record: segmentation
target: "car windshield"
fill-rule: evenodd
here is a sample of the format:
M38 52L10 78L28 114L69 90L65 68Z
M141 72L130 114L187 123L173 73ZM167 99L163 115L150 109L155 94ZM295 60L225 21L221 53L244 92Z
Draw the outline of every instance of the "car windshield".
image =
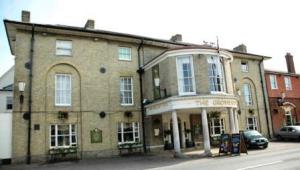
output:
M258 137L262 136L260 133L254 130L250 131L246 131L244 132L245 136L249 137L253 136L257 136Z

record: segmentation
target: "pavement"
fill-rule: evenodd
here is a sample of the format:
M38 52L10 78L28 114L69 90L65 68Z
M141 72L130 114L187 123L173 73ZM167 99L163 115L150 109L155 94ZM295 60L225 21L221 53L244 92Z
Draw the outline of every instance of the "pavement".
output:
M255 169L280 170L285 169L296 170L300 170L300 142L270 142L268 149L259 149L249 150L247 154L242 154L239 156L218 156L218 149L212 149L213 157L206 157L203 155L203 151L199 150L195 151L189 151L185 152L186 158L174 158L171 152L165 152L158 154L138 155L96 159L83 160L75 162L66 162L46 164L36 164L26 165L22 164L12 165L7 165L0 167L1 170L35 170L39 169L54 170L78 170L82 169L87 170L120 170L118 169L127 170L140 170L144 169L155 170L165 170L170 169L187 170L191 169L204 170L216 170L220 169L225 170L246 170Z

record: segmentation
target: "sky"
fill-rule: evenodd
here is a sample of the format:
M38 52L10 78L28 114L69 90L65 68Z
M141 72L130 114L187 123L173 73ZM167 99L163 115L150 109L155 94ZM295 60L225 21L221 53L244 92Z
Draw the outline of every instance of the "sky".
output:
M264 55L272 57L272 59L264 62L266 69L282 71L286 71L285 53L290 52L294 57L294 61L297 73L300 73L300 25L299 21L300 11L300 1L294 0L207 0L147 0L86 0L82 1L72 0L0 0L0 18L2 23L0 25L0 76L6 72L14 63L14 57L10 52L3 21L5 19L21 21L21 10L27 10L31 12L31 22L46 24L58 24L83 27L87 19L94 19L96 29L127 33L162 39L168 39L175 34L182 34L184 42L203 44L203 41L212 42L216 42L217 35L219 39L219 45L223 48L232 49L242 43L246 45L249 53Z

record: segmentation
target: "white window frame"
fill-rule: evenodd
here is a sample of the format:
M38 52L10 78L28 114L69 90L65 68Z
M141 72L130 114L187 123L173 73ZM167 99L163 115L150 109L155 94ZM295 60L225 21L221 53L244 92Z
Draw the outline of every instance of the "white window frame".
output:
M13 96L6 96L6 102L5 109L8 110L12 110L13 108ZM7 109L9 102L10 101L11 101L12 109Z
M250 106L253 105L253 101L252 94L251 85L248 83L244 83L243 85L243 89L244 99L246 106ZM247 93L245 87L247 87L248 92L247 90Z
M119 47L118 50L118 59L120 60L127 61L131 61L132 59L132 55L131 48L129 47ZM128 50L127 52L125 51Z
M72 56L72 41L68 40L56 40L56 55L61 56Z
M291 79L289 76L284 76L284 78L285 86L286 90L292 90L292 86Z
M221 57L219 56L214 55L207 57L208 69L209 85L209 89L211 94L226 94L226 86L225 73L223 63L219 60L221 60ZM215 89L218 85L216 84L215 83L215 79L222 81L219 85L220 86L221 90L220 91L216 90L218 91L211 89L213 88ZM212 65L213 67L213 63L216 66L215 71L219 75L210 75L213 70ZM211 84L211 79L213 79L214 84Z
M118 137L120 133L121 135L121 141L118 140L120 139L117 139L118 141L119 146L121 144L136 143L141 141L140 138L140 133L139 122L132 122L128 124L131 124L133 137L133 141L124 141L124 124L129 123L127 122L119 122L118 124L118 129L117 133L118 133L117 137ZM122 130L120 132L119 129ZM119 128L119 125L121 127Z
M52 124L49 127L49 147L50 149L55 148L67 148L77 146L77 128L76 124ZM58 146L58 137L60 136L69 136L69 145L66 145ZM59 125L62 126L69 126L69 134L59 135L58 134L58 127ZM53 136L55 138L55 146L51 146L51 142ZM55 134L53 135L51 133L51 129L53 125L55 129ZM75 141L76 142L72 141L72 137L75 136ZM74 128L74 133L72 132L72 128Z
M257 118L254 116L250 116L252 117L247 117L247 129L250 130L257 130L258 132L258 125ZM253 119L252 120L253 123L251 124L249 123L249 119ZM250 127L253 127L253 129L250 129Z
M133 90L133 77L127 76L129 77L123 76L121 77L120 78L120 99L119 97L120 101L120 104L123 106L130 106L134 105L134 101ZM122 79L130 79L131 85L130 83L131 88L130 90L126 90L125 91L124 84L122 89L122 86ZM131 95L131 103L125 103L122 101L126 101L125 100L124 94L122 99L122 92L123 92L132 92L130 93Z
M210 122L210 130L211 136L219 136L223 133L225 133L225 119L223 118L212 118ZM216 128L220 128L220 134L217 134L215 131ZM220 126L215 126L215 124L213 124L217 121L219 121Z
M244 72L249 72L249 69L248 62L244 61L241 61L241 71Z
M277 80L277 79L276 75L269 75L270 81L271 90L272 89L278 89Z
M72 75L70 74L56 74L55 77L55 106L71 106L72 104ZM69 88L70 93L69 91L69 102L66 101L68 100L67 91L69 89L58 89L58 77L60 76L69 77L70 82L69 83L70 87ZM60 92L60 94L57 93L59 93L58 90L63 91L65 92ZM65 94L65 96L57 96L59 95L63 95L61 94ZM62 102L62 100L64 97L65 102ZM60 97L60 102L58 101L58 97Z
M185 56L180 56L176 57L177 76L178 89L178 93L180 96L189 95L195 95L196 93L196 88L194 72L193 61L193 56L189 55L183 55ZM192 92L185 92L184 89L184 84L185 86L183 79L184 81L185 77L183 77L183 70L182 64L183 64L181 60L185 60L183 59L188 59L189 61L191 72L191 77L186 77L192 79Z

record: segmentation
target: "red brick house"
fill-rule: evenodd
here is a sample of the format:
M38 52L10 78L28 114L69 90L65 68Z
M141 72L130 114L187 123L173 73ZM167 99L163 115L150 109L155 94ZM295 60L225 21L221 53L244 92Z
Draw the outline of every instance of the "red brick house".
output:
M300 74L296 74L293 60L293 56L289 53L285 55L287 66L288 72L274 71L266 70L265 73L266 82L269 102L270 106L270 112L271 114L273 131L276 133L282 126L287 125L292 125L299 124L300 120Z

